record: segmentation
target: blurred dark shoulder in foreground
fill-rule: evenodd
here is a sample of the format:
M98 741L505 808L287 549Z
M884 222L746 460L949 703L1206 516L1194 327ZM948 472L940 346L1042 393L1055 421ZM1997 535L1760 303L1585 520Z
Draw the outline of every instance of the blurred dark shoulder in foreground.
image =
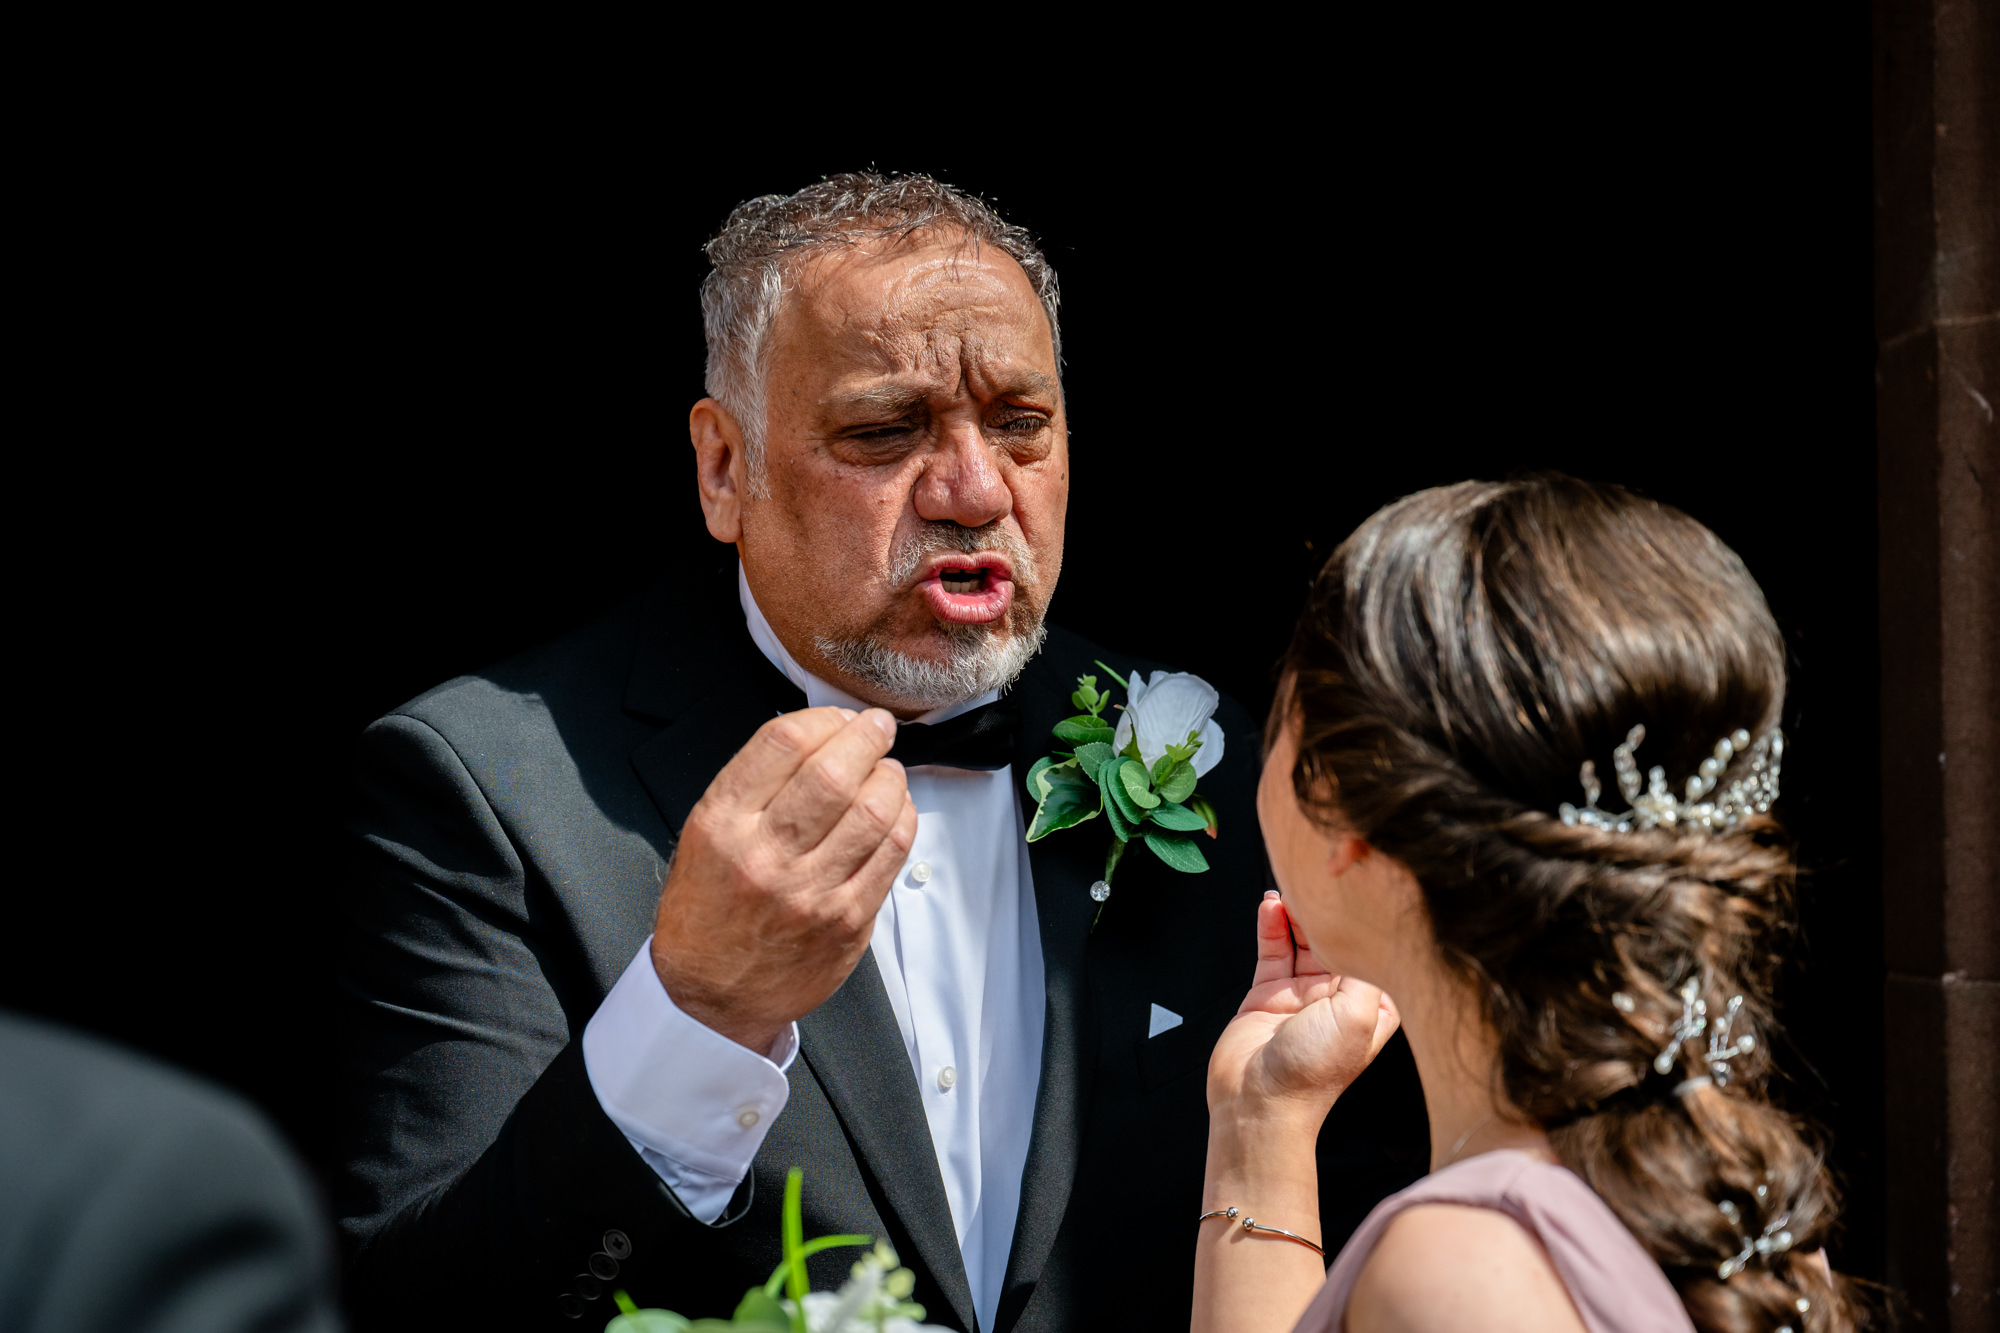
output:
M331 1245L313 1189L288 1149L260 1114L233 1096L149 1060L63 1029L0 1012L0 1328L27 1333L145 1330L149 1333L234 1333L238 1330L338 1330Z

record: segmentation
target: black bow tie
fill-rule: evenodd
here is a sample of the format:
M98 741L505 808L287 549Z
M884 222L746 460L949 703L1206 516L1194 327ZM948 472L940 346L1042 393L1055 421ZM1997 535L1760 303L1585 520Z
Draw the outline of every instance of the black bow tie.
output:
M939 765L979 771L995 771L1013 762L1018 707L1012 700L1004 698L936 724L901 723L890 756L906 766Z

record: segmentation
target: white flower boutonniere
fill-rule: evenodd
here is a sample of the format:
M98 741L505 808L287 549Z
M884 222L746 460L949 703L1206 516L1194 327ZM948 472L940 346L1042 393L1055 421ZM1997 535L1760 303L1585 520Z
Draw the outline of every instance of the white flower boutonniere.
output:
M1071 701L1081 712L1055 725L1054 736L1074 747L1036 760L1025 781L1038 805L1026 838L1030 842L1104 814L1113 835L1102 878L1091 885L1091 896L1101 904L1108 898L1114 873L1128 846L1139 841L1168 866L1190 874L1208 869L1207 859L1190 835L1204 831L1213 839L1219 832L1215 808L1196 792L1196 785L1222 758L1225 738L1212 718L1220 698L1212 686L1192 674L1157 672L1150 681L1139 671L1125 679L1099 661L1097 665L1129 695L1115 724L1101 716L1111 697L1098 689L1096 676L1081 676Z

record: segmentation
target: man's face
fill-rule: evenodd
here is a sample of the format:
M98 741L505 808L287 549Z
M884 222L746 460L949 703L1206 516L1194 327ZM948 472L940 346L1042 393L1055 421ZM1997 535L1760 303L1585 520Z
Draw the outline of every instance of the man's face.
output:
M742 499L739 549L752 592L784 645L802 666L860 697L911 715L1009 679L1037 644L1041 620L1061 567L1068 481L1066 424L1048 320L1022 269L1006 255L950 235L827 253L803 265L774 325L766 386L765 497Z

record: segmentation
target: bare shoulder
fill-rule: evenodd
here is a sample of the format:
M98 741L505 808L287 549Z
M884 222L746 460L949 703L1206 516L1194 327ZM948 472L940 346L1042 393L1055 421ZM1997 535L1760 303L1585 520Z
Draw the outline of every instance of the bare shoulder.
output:
M1493 1209L1450 1204L1423 1204L1406 1209L1390 1224L1360 1272L1348 1304L1345 1325L1349 1333L1430 1333L1473 1328L1543 1333L1584 1333L1585 1326L1538 1238L1507 1215Z

